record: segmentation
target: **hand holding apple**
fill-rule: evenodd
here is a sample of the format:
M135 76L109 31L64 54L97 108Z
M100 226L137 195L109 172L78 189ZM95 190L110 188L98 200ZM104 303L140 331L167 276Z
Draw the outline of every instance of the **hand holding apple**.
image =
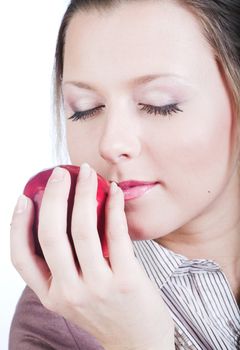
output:
M13 263L25 281L35 293L46 308L57 313L93 335L106 350L121 350L126 349L143 350L174 349L174 323L158 289L154 286L135 257L128 229L123 192L117 185L112 184L106 200L105 211L105 230L108 246L109 259L104 259L97 229L96 196L98 189L98 176L92 167L88 174L82 169L76 183L74 203L72 212L71 231L73 243L80 268L76 265L66 233L67 202L71 181L69 172L59 167L53 171L48 181L43 194L38 226L38 235L45 261L35 253L31 240L34 211L33 201L26 197L27 205L24 210L14 210L11 229L11 254Z
M38 235L39 213L41 205L43 194L48 181L54 169L55 168L51 168L40 172L31 178L27 183L24 189L24 194L33 200L35 209L35 216L33 226L33 233L36 250L36 252L39 256L43 257L43 253L38 239ZM104 232L105 228L105 204L107 196L109 189L109 184L104 178L97 174L98 180L97 200L98 204L97 209L98 222L98 226L97 226L101 241L103 253L104 257L108 257L107 245L106 240L106 236ZM61 165L59 166L68 170L71 176L71 185L69 193L68 201L67 224L67 234L73 250L73 254L75 255L75 251L72 238L71 229L71 223L75 192L77 178L80 170L79 166L67 165Z

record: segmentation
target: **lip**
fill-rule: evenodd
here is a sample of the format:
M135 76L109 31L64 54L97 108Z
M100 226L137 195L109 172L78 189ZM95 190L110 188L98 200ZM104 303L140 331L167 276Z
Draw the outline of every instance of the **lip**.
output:
M122 190L124 194L124 200L126 201L140 197L150 190L151 189L158 183L156 182L148 182L130 181L127 181L119 183L119 186Z
M132 187L141 186L147 186L156 184L158 182L150 182L142 181L130 180L128 181L124 181L119 183L118 185L123 191L128 189Z

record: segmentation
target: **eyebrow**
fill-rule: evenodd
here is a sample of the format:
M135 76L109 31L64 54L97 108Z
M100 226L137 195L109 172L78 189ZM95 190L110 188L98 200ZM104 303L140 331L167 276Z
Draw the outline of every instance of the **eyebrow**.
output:
M183 80L183 77L180 76L176 74L172 74L167 73L163 74L153 74L141 76L128 81L127 84L128 86L133 87L140 85L146 84L154 80L161 78L174 78L179 80ZM62 85L66 85L70 84L80 88L83 88L89 90L93 90L97 91L98 89L91 85L87 83L78 81L67 81L62 83L64 84Z

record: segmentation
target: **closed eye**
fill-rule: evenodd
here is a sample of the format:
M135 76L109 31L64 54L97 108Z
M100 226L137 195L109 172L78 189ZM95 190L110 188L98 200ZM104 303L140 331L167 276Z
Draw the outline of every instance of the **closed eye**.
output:
M179 107L177 103L163 106L155 106L143 104L139 103L141 104L138 105L143 107L139 109L142 111L148 112L146 113L149 114L159 115L163 117L166 116L171 116L175 113L179 112L183 112ZM70 117L67 119L72 119L73 121L84 120L88 119L94 116L105 107L103 106L98 106L98 107L84 111L77 111Z
M85 120L92 117L100 110L105 106L99 106L97 107L89 110L83 111L77 111L70 117L67 119L72 119L73 121L84 120Z
M182 112L183 112L178 106L177 102L176 104L171 104L163 106L155 106L142 104L138 104L144 106L139 110L145 111L149 114L152 114L164 116L170 115L170 117L173 113Z

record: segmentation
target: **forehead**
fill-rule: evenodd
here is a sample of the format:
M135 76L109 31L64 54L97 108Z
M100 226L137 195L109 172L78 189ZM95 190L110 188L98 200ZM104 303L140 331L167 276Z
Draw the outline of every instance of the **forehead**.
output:
M195 16L186 9L171 1L141 1L125 3L109 10L102 11L92 10L76 13L71 20L66 34L63 75L74 81L78 74L88 78L103 79L106 75L118 78L118 73L122 79L147 74L151 71L161 73L177 74L185 76L192 75L191 69L196 70L204 66L205 61L213 58L212 51L202 33L202 29Z

